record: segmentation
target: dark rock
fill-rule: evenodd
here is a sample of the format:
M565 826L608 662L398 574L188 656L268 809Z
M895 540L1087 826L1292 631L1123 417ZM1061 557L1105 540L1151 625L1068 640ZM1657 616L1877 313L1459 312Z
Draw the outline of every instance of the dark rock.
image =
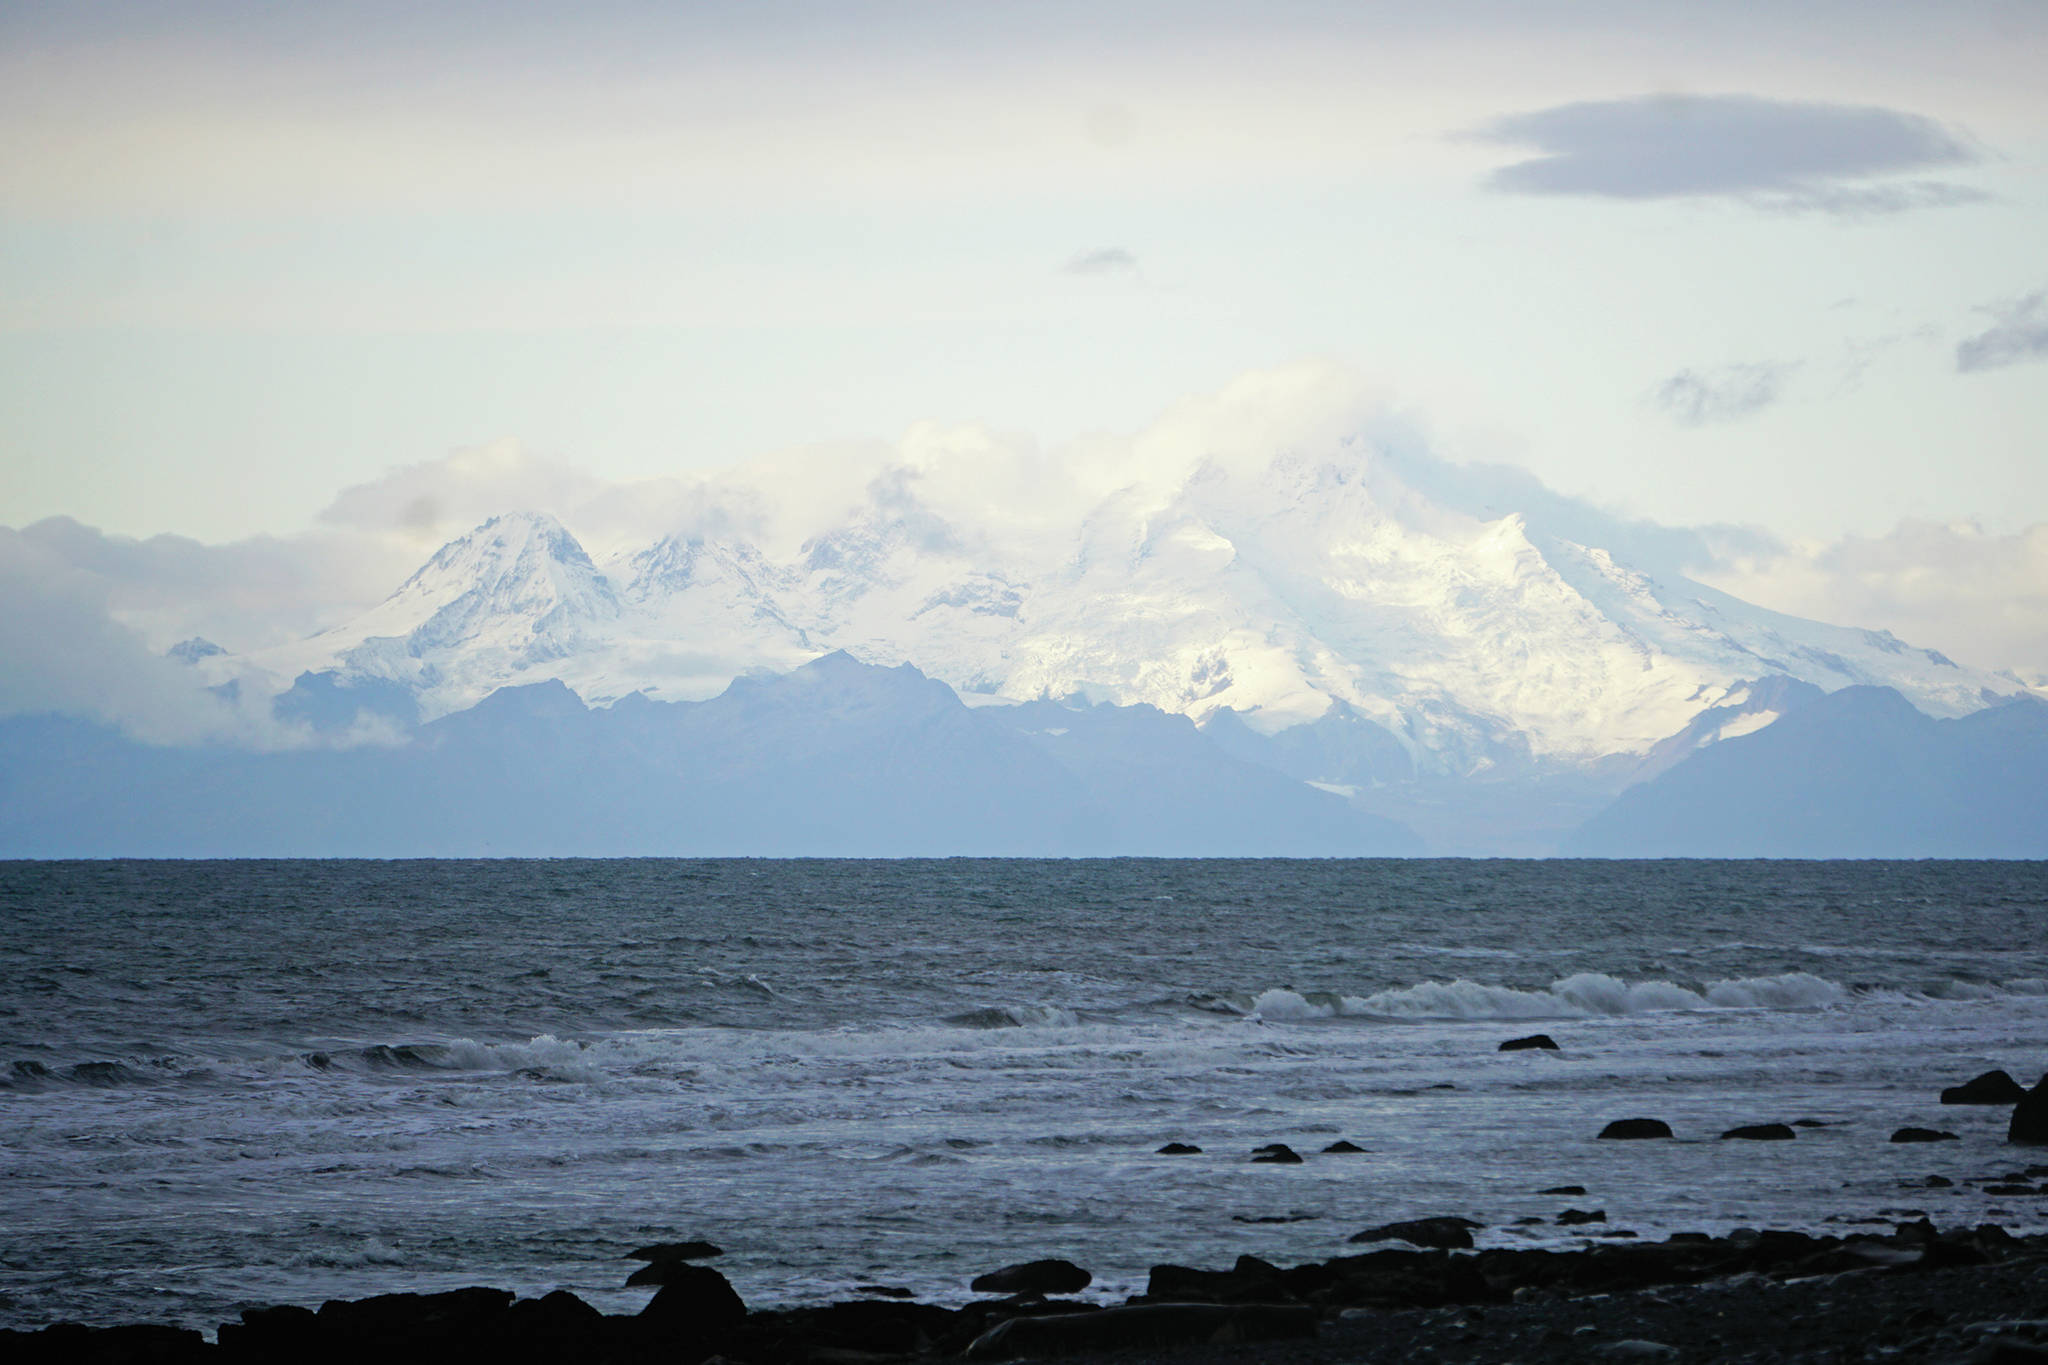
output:
M1610 1122L1597 1134L1600 1139L1642 1139L1671 1138L1673 1134L1668 1124L1661 1120L1650 1118L1630 1118Z
M955 1311L953 1326L936 1345L939 1355L958 1356L977 1338L998 1322L1024 1317L1074 1315L1079 1313L1101 1311L1100 1306L1069 1299L1048 1299L1034 1295L975 1300ZM825 1361L811 1365L828 1365Z
M1179 1155L1192 1154L1199 1154L1203 1151L1199 1146L1175 1141L1171 1141L1157 1149L1157 1154Z
M642 1320L701 1342L712 1341L746 1319L747 1311L742 1299L723 1275L708 1267L671 1262L668 1277L639 1315Z
M1780 1122L1739 1126L1723 1132L1720 1136L1723 1140L1742 1140L1771 1141L1794 1140L1797 1135L1791 1126Z
M1282 1270L1255 1256L1243 1255L1230 1271L1212 1271L1168 1264L1154 1266L1149 1273L1145 1297L1152 1301L1186 1303L1234 1303L1286 1301L1294 1297L1287 1287Z
M1896 1130L1889 1139L1892 1143L1907 1143L1958 1140L1958 1135L1952 1132L1909 1126Z
M1931 1174L1920 1183L1923 1188L1951 1188L1955 1184L1952 1179L1936 1174Z
M701 1268L683 1260L653 1260L634 1271L625 1282L628 1287L649 1285L660 1286L688 1276L695 1270Z
M1944 1104L1967 1105L1993 1105L2017 1103L2027 1091L2005 1070L1994 1070L1982 1074L1961 1085L1944 1088L1940 1093L1940 1102Z
M1502 1041L1497 1049L1502 1052L1528 1050L1558 1050L1558 1044L1546 1034L1538 1034Z
M1607 1222L1607 1216L1604 1210L1590 1210L1566 1209L1557 1216L1556 1221L1559 1225L1572 1226Z
M1803 1118L1792 1121L1790 1126L1797 1128L1804 1128L1811 1129L1831 1126L1831 1122L1809 1118Z
M1357 1154L1364 1153L1366 1149L1347 1140L1339 1139L1322 1149L1325 1154Z
M1300 1164L1304 1159L1286 1144L1272 1143L1255 1150L1251 1158L1254 1163L1281 1164Z
M141 1365L192 1365L215 1358L198 1331L154 1324L137 1324L95 1328L76 1323L58 1323L36 1331L0 1331L0 1358L23 1365Z
M687 1261L714 1258L724 1254L721 1248L706 1241L692 1240L690 1241L656 1243L637 1248L626 1254L629 1259L652 1262Z
M970 1360L1001 1360L1195 1344L1225 1344L1314 1337L1317 1311L1308 1306L1263 1304L1239 1305L1171 1303L1134 1305L1086 1313L1016 1318L998 1324L973 1341L965 1353Z
M1583 1196L1588 1192L1585 1186L1573 1184L1566 1184L1543 1189L1537 1192L1544 1195L1569 1196Z
M1092 1283L1092 1273L1068 1261L1059 1259L1046 1259L1005 1267L979 1276L971 1282L970 1288L977 1293L1022 1294L1060 1294L1077 1292Z
M301 1358L311 1354L319 1331L317 1314L297 1304L243 1309L240 1323L222 1323L218 1329L217 1340L222 1354L233 1359L263 1360Z
M513 1317L535 1326L549 1324L559 1327L586 1326L604 1317L599 1310L569 1291L556 1289L536 1299L523 1299L513 1302L510 1311Z
M506 1341L517 1344L513 1359L584 1359L593 1356L593 1343L605 1333L606 1323L602 1313L569 1291L556 1290L536 1299L521 1299L512 1304L506 1315Z
M1423 1247L1446 1250L1472 1248L1471 1229L1484 1226L1471 1220L1454 1216L1438 1216L1427 1218L1395 1222L1369 1229L1353 1235L1348 1240L1352 1243L1364 1243L1398 1239Z
M914 1297L913 1291L906 1287L874 1284L855 1285L855 1292L889 1299L906 1300Z
M2040 1081L2017 1101L2009 1125L2007 1142L2026 1145L2048 1145L2048 1075L2044 1075Z
M318 1335L329 1348L347 1352L415 1355L423 1350L453 1348L454 1344L496 1334L512 1301L512 1293L494 1288L475 1287L430 1294L394 1293L353 1301L329 1300L316 1314Z
M779 1314L783 1339L804 1345L800 1358L820 1359L820 1349L863 1353L869 1356L906 1356L926 1353L953 1339L964 1324L979 1330L979 1322L963 1323L961 1313L935 1306L891 1301L855 1300ZM766 1352L748 1348L745 1359L788 1354L771 1346ZM725 1349L730 1354L741 1348L741 1341L732 1340Z

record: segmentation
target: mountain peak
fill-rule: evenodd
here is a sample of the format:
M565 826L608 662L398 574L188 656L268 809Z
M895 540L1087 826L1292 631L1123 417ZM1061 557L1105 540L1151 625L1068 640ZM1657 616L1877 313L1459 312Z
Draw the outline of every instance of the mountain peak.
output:
M401 594L415 585L454 575L502 577L537 571L543 564L555 563L595 573L595 567L581 544L557 519L545 513L528 511L499 514L446 544L400 587Z
M498 515L444 545L383 603L351 622L277 654L266 662L318 672L331 666L351 676L390 680L436 696L421 708L429 716L468 705L506 684L535 681L532 671L598 645L602 628L620 617L620 605L613 587L572 534L556 518L541 512L515 512Z
M418 687L428 715L465 705L499 686L558 676L596 704L645 688L668 700L711 697L737 677L798 669L800 686L878 687L863 660L912 661L930 681L967 695L1015 700L1073 695L1195 716L1228 706L1262 735L1314 722L1339 702L1376 730L1345 772L1393 773L1397 747L1423 777L1675 756L1767 725L1787 709L1768 700L1736 701L1738 689L1779 674L1826 692L1861 683L1891 686L1930 715L1964 715L2022 686L1907 646L1890 636L1773 614L1694 583L1630 544L1559 536L1554 508L1518 485L1448 491L1425 470L1341 443L1198 463L1194 476L1077 485L1065 503L962 493L942 479L877 478L864 502L802 538L756 542L685 530L609 559L618 587L558 520L540 512L505 513L441 547L384 605L316 642L326 654L264 661L286 677L333 666ZM1573 529L1595 538L1605 524L1589 516Z

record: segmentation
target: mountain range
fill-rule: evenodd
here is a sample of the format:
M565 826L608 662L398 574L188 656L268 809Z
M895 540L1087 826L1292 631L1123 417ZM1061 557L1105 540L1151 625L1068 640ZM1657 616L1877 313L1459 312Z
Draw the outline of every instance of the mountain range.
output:
M221 753L214 769L169 757L134 784L248 784L410 782L381 805L413 810L412 825L364 825L361 845L276 823L304 800L277 786L274 813L220 811L283 842L200 842L211 848L477 851L506 841L531 851L1526 853L1762 848L1708 836L1697 800L1771 809L1766 792L1736 798L1701 774L1739 785L1757 753L1922 728L1899 761L1944 766L1941 791L1965 790L1989 753L1976 737L2039 708L2026 684L1874 632L1771 613L1686 578L1677 534L1619 521L1567 500L1357 439L1243 457L1196 454L1094 479L1061 474L1054 498L977 488L942 469L887 469L801 539L755 534L728 508L647 541L588 549L551 514L509 511L448 542L377 607L308 639L243 656L188 639L172 655L220 688L267 691L293 741L273 755ZM68 721L31 738L9 721L14 759L111 772L120 737ZM1841 840L1794 820L1772 850L1828 852ZM2020 845L2043 830L2037 813L2014 826ZM480 823L449 826L451 802ZM1790 791L1782 771L1755 780Z

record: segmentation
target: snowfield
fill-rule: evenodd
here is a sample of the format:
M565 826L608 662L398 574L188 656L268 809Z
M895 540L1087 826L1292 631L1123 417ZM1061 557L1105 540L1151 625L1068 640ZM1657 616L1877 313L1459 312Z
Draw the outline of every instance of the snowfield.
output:
M557 678L597 705L640 691L662 700L704 699L747 673L782 672L837 648L875 664L910 663L979 703L1072 697L1153 706L1209 724L1226 710L1267 735L1321 718L1338 705L1390 732L1423 776L1576 769L1747 733L1772 722L1784 678L1829 691L1858 683L1894 687L1923 712L1951 718L2026 689L2015 678L1963 666L1888 635L1766 612L1688 580L1676 563L1627 562L1616 547L1582 543L1584 518L1482 505L1414 477L1415 463L1351 437L1263 453L1161 459L1099 489L1078 476L1022 512L944 468L899 469L877 478L829 525L786 547L748 537L738 516L592 557L562 523L542 511L507 512L445 546L383 603L337 629L247 659L285 686L304 670L389 680L414 690L427 717L466 708L501 686Z

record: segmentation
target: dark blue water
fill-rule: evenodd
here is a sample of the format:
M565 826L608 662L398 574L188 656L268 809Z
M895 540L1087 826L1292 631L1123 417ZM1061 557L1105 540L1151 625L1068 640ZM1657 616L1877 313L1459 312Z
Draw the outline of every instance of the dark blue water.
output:
M959 1298L971 1273L1022 1255L1073 1254L1120 1293L1157 1260L1326 1257L1360 1221L1451 1211L1481 1219L1495 1239L1569 1240L1576 1229L1510 1229L1544 1183L1597 1183L1617 1227L1806 1226L1900 1202L1900 1179L1998 1159L1997 1115L1933 1106L1936 1089L1996 1064L2030 1080L2048 1066L2048 868L2041 864L1124 861L728 861L78 863L0 865L0 1323L151 1318L209 1325L244 1305L480 1281L532 1292L560 1286L624 1307L622 1249L657 1236L709 1236L732 1250L723 1266L753 1303L832 1297L877 1278ZM1704 1140L1624 1153L1590 1135L1621 1112L1659 1113L1696 1138L1742 1122L1810 1116L1838 1121L1766 1155ZM1246 1165L1250 1147L1281 1139L1313 1152L1340 1135L1371 1150L1287 1169ZM1889 1145L1890 1127L1921 1120L1964 1133L1938 1153ZM1561 1054L1498 1054L1499 1039L1540 1026L1567 1045ZM1153 1157L1168 1138L1199 1142L1203 1158ZM1285 1225L1241 1222L1279 1212L1313 1215Z

